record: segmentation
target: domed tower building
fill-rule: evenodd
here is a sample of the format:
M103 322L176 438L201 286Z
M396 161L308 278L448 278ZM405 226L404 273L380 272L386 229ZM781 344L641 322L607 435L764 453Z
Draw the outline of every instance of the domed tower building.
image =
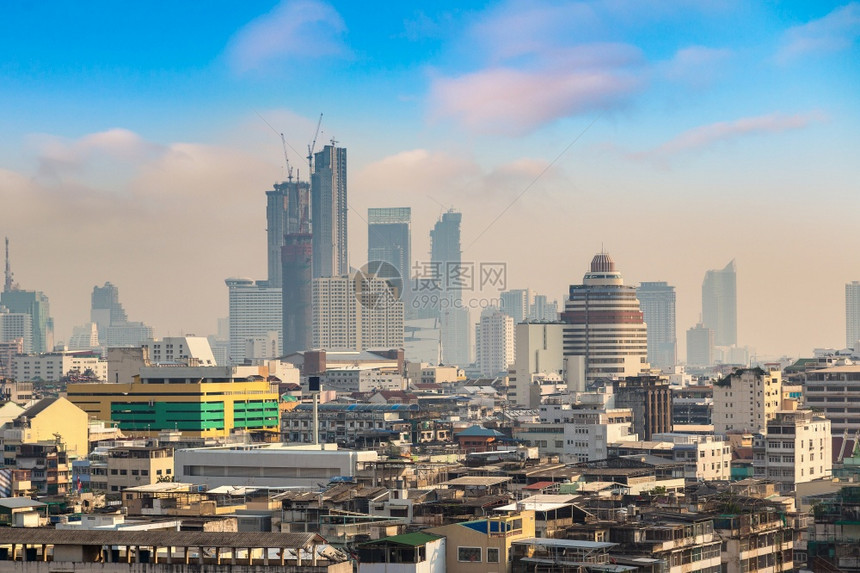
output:
M635 287L624 285L622 276L608 253L602 252L595 255L581 285L571 285L563 316L564 326L564 355L567 363L569 384L572 390L584 390L585 385L601 379L615 379L637 375L644 369L648 369L647 354L647 331Z

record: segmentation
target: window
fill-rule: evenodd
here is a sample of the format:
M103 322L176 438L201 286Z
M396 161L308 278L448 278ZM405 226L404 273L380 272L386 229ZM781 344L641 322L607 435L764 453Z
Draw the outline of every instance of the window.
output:
M499 548L487 548L487 563L499 563Z
M481 547L458 547L458 561L463 562L481 562Z

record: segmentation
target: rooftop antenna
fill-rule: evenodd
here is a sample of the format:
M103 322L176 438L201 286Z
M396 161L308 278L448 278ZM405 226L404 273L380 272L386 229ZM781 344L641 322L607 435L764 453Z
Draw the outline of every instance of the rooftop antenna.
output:
M13 281L13 274L11 270L10 259L9 240L8 235L5 239L5 275L4 292L9 292L15 290L16 286Z

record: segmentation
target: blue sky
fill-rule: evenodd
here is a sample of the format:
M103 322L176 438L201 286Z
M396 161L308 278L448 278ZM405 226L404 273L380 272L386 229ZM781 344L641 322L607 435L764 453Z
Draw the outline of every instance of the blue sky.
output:
M860 4L839 2L716 2L604 0L592 2L377 3L298 1L273 2L141 3L8 3L0 20L0 230L12 239L16 276L22 287L43 289L51 298L60 339L87 320L89 292L95 283L114 281L133 319L150 321L160 333L211 332L215 317L226 315L226 276L264 277L264 190L284 174L279 138L266 123L288 136L291 162L300 169L319 114L324 112L322 142L334 137L350 150L351 258L360 263L366 239L362 216L369 206L412 205L416 259L429 248L427 233L442 204L463 210L465 257L508 261L511 287L529 287L560 299L569 283L578 282L594 251L605 245L630 281L667 280L678 287L678 339L697 319L703 272L737 258L741 302L740 339L766 354L808 353L812 347L844 344L843 284L860 278L857 229L860 86ZM827 280L798 275L797 268L828 267ZM174 284L171 300L157 302L164 283Z

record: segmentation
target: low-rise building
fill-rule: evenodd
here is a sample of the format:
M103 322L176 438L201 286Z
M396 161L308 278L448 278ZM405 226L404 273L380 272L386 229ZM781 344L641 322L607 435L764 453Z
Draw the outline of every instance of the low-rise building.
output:
M160 446L150 445L142 447L116 447L109 450L107 460L107 491L113 493L122 491L127 488L154 483L160 480L173 480L173 448L168 446Z

